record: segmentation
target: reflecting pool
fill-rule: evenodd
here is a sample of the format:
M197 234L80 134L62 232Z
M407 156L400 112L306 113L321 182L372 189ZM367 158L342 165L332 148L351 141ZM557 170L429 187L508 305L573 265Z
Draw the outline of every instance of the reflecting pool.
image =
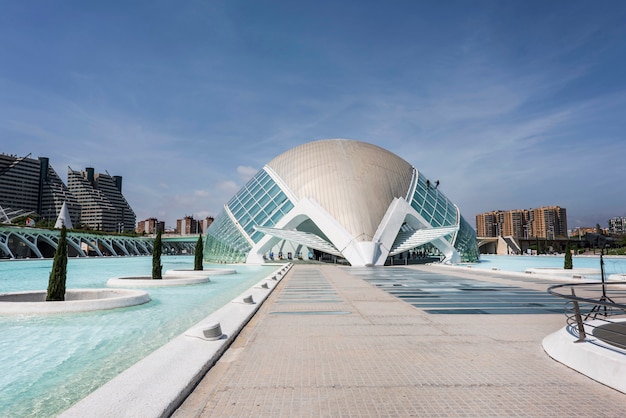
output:
M529 268L563 268L564 264L564 255L530 256L481 255L479 263L470 263L474 268L491 270L495 268L506 271L519 272L524 272ZM607 277L612 274L626 274L626 257L603 256L605 275ZM596 269L600 272L600 255L596 256L573 256L573 268ZM600 279L600 274L595 278Z
M145 288L152 300L146 304L128 308L82 313L41 315L0 315L0 417L54 416L66 409L130 366L224 305L261 280L276 268L269 266L236 265L237 274L212 276L209 283L188 286ZM102 257L69 259L68 264L67 288L104 288L109 277L151 275L152 257ZM0 292L46 289L53 260L13 260L0 262ZM193 256L166 256L162 259L163 269L193 269ZM205 263L204 268L223 268L225 265L209 265Z

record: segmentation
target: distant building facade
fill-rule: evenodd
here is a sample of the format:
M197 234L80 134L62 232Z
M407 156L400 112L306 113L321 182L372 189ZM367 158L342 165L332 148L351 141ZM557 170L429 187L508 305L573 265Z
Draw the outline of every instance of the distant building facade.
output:
M198 220L194 219L193 216L185 216L185 217L176 221L176 231L181 235L186 235L197 234L201 233L197 230L199 229Z
M582 238L582 237L586 236L587 233L596 233L598 232L596 228L594 227L580 227L573 229L570 233L570 237Z
M199 224L201 232L202 233L206 233L206 232L211 224L213 223L214 219L213 217L209 216L208 216L204 219L199 221L200 225Z
M626 234L626 217L615 217L608 220L608 227L609 233L614 234Z
M65 201L71 219L74 224L78 222L81 208L77 199L66 186L49 163L49 159L45 157L34 159L25 157L21 158L13 155L0 154L0 206L6 212L37 214L41 220L55 221L59 214Z
M135 213L122 194L122 177L99 173L95 173L93 167L81 172L68 169L68 183L67 187L51 166L47 157L35 159L24 157L20 158L13 155L0 154L0 208L3 214L9 213L29 215L49 222L55 223L65 203L72 225L84 225L94 229L111 232L134 231L136 220ZM4 217L11 220L9 216Z
M519 209L504 211L500 210L483 213L476 216L477 237L487 237L510 236L517 238L542 238L547 239L568 236L566 209L558 206L546 206L534 209Z
M144 234L142 233L151 234L156 234L159 230L162 234L165 230L165 221L160 221L156 218L149 218L143 221L139 221L135 230L137 233Z
M95 173L94 168L89 167L82 171L75 171L70 168L68 170L68 187L70 191L76 198L81 207L79 223L92 229L113 232L135 231L136 216L133 210L122 194L122 176L111 176L107 173Z
M197 220L192 216L187 215L183 218L176 221L176 232L182 235L202 234L206 232L209 226L210 226L214 219L213 217L207 217L202 220Z

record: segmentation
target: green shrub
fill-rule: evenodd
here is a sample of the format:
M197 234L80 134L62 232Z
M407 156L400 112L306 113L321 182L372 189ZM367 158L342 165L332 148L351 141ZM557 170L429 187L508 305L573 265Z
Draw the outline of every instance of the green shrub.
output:
M61 230L60 238L55 252L52 269L50 274L47 292L46 301L64 301L66 289L67 263L67 231L64 225Z
M201 234L198 238L195 248L194 257L194 270L203 270L203 243L202 236Z
M161 231L158 231L154 244L153 248L152 259L152 279L162 279L162 267L161 263L162 245Z
M569 245L569 241L566 245L565 252L564 265L564 269L572 269L573 267L572 253L571 253Z

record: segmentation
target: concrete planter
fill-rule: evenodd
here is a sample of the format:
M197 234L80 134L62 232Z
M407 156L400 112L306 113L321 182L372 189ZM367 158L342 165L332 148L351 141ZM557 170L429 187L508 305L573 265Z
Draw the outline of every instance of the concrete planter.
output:
M112 278L107 281L107 286L118 287L152 287L175 286L189 285L205 283L210 281L209 277L207 273L195 277L192 275L180 273L181 274L170 274L166 273L162 279L154 279L150 276L133 276Z
M201 276L205 275L209 276L222 275L226 275L235 274L238 272L234 269L228 268L211 268L207 269L200 270L186 269L172 269L166 271L165 275L184 275Z
M146 303L151 300L147 292L136 290L108 289L70 289L65 292L65 301L46 301L47 290L6 293L0 294L0 314L43 314L77 312L81 312L112 309L138 305Z

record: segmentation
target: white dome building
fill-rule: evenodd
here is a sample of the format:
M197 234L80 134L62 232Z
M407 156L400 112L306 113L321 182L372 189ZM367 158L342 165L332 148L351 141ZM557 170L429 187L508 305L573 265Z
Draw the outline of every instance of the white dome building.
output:
M298 146L274 158L262 169L228 202L207 231L204 257L211 262L237 262L260 263L269 258L283 257L325 253L344 258L353 266L383 265L388 257L429 245L438 249L448 262L473 261L478 257L475 232L461 216L458 207L449 200L420 172L400 157L378 146L353 140L333 139L312 142Z

